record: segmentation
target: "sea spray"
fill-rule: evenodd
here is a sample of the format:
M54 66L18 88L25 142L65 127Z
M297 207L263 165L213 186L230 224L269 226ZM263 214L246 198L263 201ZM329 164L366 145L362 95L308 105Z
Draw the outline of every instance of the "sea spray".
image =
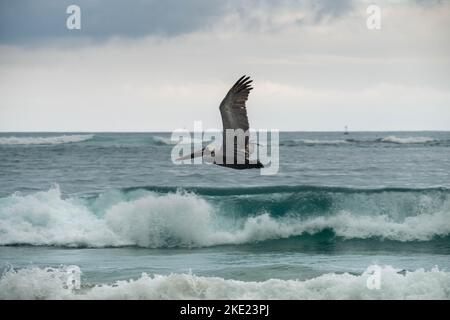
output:
M246 194L242 189L237 195L218 195L221 190L216 190L213 197L180 190L175 192L158 192L141 189L130 191L113 190L92 198L74 197L64 197L57 185L49 190L24 195L16 194L0 199L0 245L22 244L79 247L96 247L137 246L153 248L182 247L200 247L220 245L235 245L310 235L318 235L330 229L336 237L344 239L383 239L406 242L411 241L429 241L439 237L447 237L450 233L450 191L445 190L391 191L368 190L344 191L332 191L325 189L284 192L279 188L279 193Z
M91 285L82 280L81 289L75 290L67 286L67 267L57 268L40 268L34 267L17 270L10 270L4 273L0 279L0 299L221 299L225 300L236 299L246 299L250 300L259 299L450 299L450 273L434 268L430 270L401 271L390 266L370 266L361 275L328 273L308 280L290 280L272 279L260 282L229 280L218 277L207 277L190 274L151 275L144 273L137 279L124 280L96 285ZM376 268L380 270L380 285L378 289L370 289L367 285L367 280L371 275L370 271Z
M35 136L25 137L27 136L19 137L12 136L8 137L0 137L0 145L56 145L61 144L82 142L90 140L95 136L92 134L87 134L79 135L69 135L53 136L39 137Z

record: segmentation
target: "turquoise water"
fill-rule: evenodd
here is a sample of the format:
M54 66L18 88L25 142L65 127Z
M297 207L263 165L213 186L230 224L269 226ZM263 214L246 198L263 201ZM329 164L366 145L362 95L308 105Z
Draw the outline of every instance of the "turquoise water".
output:
M173 146L168 133L32 133L0 133L0 267L3 273L0 283L0 298L146 298L153 299L176 298L310 298L323 299L432 298L449 299L450 292L450 132L361 132L348 134L326 132L310 133L280 133L280 169L277 175L263 176L256 170L239 171L211 165L174 165L169 158ZM81 275L81 288L67 288L67 266L77 266ZM366 284L373 268L380 270L381 287L372 291Z

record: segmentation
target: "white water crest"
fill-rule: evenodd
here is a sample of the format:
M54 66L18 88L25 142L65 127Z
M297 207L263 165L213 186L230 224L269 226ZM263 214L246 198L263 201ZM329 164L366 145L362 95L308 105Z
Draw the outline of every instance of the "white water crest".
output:
M404 137L404 138L393 136L390 136L383 138L379 141L388 143L405 144L421 144L425 143L436 142L437 140L427 137Z
M175 145L179 143L181 143L177 140L173 140L168 137L154 136L152 138L156 145ZM202 140L191 138L184 138L181 142L183 144L197 144L201 145L207 142L211 140Z
M40 268L34 267L17 270L10 270L4 273L0 279L0 299L127 299L131 300L142 299L246 299L250 300L257 299L450 299L450 273L434 268L430 270L421 269L403 272L390 266L374 266L368 266L366 271L360 275L328 273L308 280L288 280L272 279L260 282L229 280L218 277L206 277L189 274L149 275L145 273L137 279L122 280L93 286L85 283L81 275L81 289L74 289L67 285L68 267L64 266L57 268ZM375 267L379 270L380 284L378 289L368 287L367 283Z
M349 142L345 140L322 140L306 139L302 139L301 142L305 144L322 144L327 145L342 144L346 144Z
M291 147L303 145L336 145L347 144L350 142L346 140L330 140L310 139L299 139L297 140L288 140L280 141L280 145Z
M59 136L39 137L31 137L33 136L25 137L14 137L16 136L8 137L0 137L0 145L53 145L69 143L75 143L90 140L95 136L92 134L80 134L78 135L63 135Z
M64 198L57 186L47 190L26 195L16 194L0 199L0 245L22 244L79 247L110 247L130 245L153 248L178 247L201 247L218 245L251 243L320 233L325 230L332 230L335 235L347 239L360 239L377 238L401 241L428 241L437 236L448 236L450 232L450 205L448 200L436 206L432 201L412 215L394 219L386 214L377 214L359 213L357 207L324 215L303 216L299 213L275 217L263 211L258 214L230 217L229 213L198 195L184 192L160 194L148 191L139 191L139 195L131 197L119 191L100 196L92 204L81 198Z

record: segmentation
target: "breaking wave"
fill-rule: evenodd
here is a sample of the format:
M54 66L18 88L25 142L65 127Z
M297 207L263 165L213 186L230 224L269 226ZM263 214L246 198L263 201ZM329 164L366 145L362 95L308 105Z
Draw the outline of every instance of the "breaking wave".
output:
M335 145L346 144L350 142L346 140L328 140L308 139L301 139L299 140L285 140L281 142L280 143L281 146L295 146L303 144L306 145Z
M414 271L401 272L391 266L378 266L374 265L367 268L361 275L328 273L308 280L288 280L272 279L260 282L249 282L225 279L217 277L205 277L188 274L150 275L144 273L137 279L122 280L109 284L92 285L84 282L81 276L81 287L77 289L68 288L68 274L69 267L65 266L58 268L29 268L17 270L10 270L4 273L0 280L0 299L127 299L131 300L142 299L244 299L248 300L261 299L450 299L450 272L440 271L437 267L430 270L419 269ZM369 278L374 270L378 270L380 277L379 290L370 290L367 285ZM70 266L70 270L76 271L79 276L82 270L75 266Z
M179 143L181 141L177 140L173 140L169 137L153 136L152 138L154 143L157 145L175 145ZM201 145L202 144L207 142L209 141L204 141L196 139L190 138L192 139L183 139L181 142L184 144L192 144L192 143Z
M428 137L399 137L392 135L380 138L364 139L351 138L341 139L284 139L279 142L280 146L292 147L304 145L305 146L329 146L352 145L374 145L372 144L388 145L450 145L450 140L443 139L443 140ZM154 136L152 138L155 145L175 145L179 143L178 139L172 141L170 137ZM209 142L190 138L192 139L183 139L183 143L189 144L193 143L202 144Z
M16 136L8 137L0 137L0 145L55 145L60 144L81 142L89 140L95 136L92 134L84 134L82 135L63 135L59 136L39 137L14 137Z
M394 136L389 136L379 140L379 141L388 143L405 144L421 144L435 142L440 142L437 140L432 138L426 137L411 137L401 138Z
M421 145L448 145L450 142L449 140L440 140L428 137L406 137L386 136L388 137L374 139L370 140L370 139L363 140L351 138L338 140L331 140L309 139L284 140L280 142L280 146L287 146L312 145L330 145L361 144L361 145L382 143L383 144L408 145L412 144Z
M101 247L134 246L154 248L181 247L200 247L220 245L235 245L289 238L295 239L306 235L319 237L325 231L332 231L337 241L352 239L385 239L404 242L415 241L429 241L439 237L445 238L450 235L450 191L445 189L404 190L400 189L364 190L313 188L293 189L277 187L277 192L269 193L264 190L228 190L221 194L220 189L202 191L204 195L186 191L166 192L149 191L143 188L111 191L92 197L64 197L56 185L49 190L26 195L16 194L0 199L0 245L41 245L79 247Z

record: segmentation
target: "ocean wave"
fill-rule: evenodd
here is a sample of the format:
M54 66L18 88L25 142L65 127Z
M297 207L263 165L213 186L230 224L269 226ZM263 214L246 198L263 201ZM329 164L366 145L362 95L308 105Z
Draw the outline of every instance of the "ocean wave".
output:
M8 137L0 137L0 145L55 145L60 144L81 142L89 140L95 136L92 134L84 134L82 135L63 135L59 136L39 137L14 137L16 136Z
M403 187L396 187L360 188L349 187L327 186L301 185L282 185L264 186L242 187L175 187L167 186L145 185L141 186L126 187L121 189L122 192L133 192L139 190L143 190L161 193L176 192L180 190L194 193L199 195L214 196L249 195L261 195L287 193L334 193L357 194L399 193L406 193L423 194L439 192L450 193L450 188L444 187L411 188Z
M171 138L158 136L153 136L152 138L154 143L157 145L175 145L179 143L181 141L177 140L172 140ZM192 139L183 139L182 142L184 144L196 144L201 145L208 142L208 141L204 140L206 141L190 138Z
M280 146L288 146L309 145L335 145L346 144L350 142L346 140L329 140L309 139L300 139L298 140L284 140L279 143Z
M404 144L424 144L434 142L438 142L440 141L429 137L408 137L402 138L394 136L389 136L378 140L381 142L389 143Z
M157 136L153 136L152 138L154 143L157 145L175 145L179 142L178 141L170 140L172 139L168 138Z
M260 282L249 282L225 279L217 277L206 277L189 274L149 275L144 273L137 279L121 280L111 284L92 285L85 283L81 276L81 288L73 289L67 285L69 275L68 270L74 270L79 276L81 270L75 266L63 266L59 268L39 268L35 267L17 270L10 270L4 273L0 279L0 299L118 299L136 300L141 299L219 299L223 300L242 299L246 300L269 299L450 299L450 273L434 268L430 270L419 269L414 271L401 271L390 266L378 266L374 265L368 267L366 271L359 275L329 273L307 280L288 280L272 279ZM367 285L374 270L378 272L380 281L379 288L371 288Z
M309 235L318 235L330 229L338 239L385 239L404 242L413 241L430 241L437 237L447 237L450 233L450 200L448 192L412 193L341 194L307 193L250 197L205 197L190 192L160 193L143 190L125 193L121 191L103 194L93 199L73 198L64 198L57 186L49 190L26 195L15 194L0 200L0 245L16 245L21 244L78 247L101 247L134 246L154 248L183 247L203 247L221 245L237 245Z
M373 139L359 139L351 138L334 140L308 139L293 139L284 140L280 141L279 146L295 147L293 146L307 145L311 146L318 145L344 145L348 144L355 145L361 144L360 145L374 144L381 143L386 144L407 145L411 144L436 145L448 145L449 140L441 140L428 137L408 137L386 136L388 137Z
M0 245L11 244L56 245L78 247L88 246L92 247L117 246L129 244L118 238L118 236L107 227L102 219L93 214L86 206L74 199L62 199L60 188L56 186L45 192L40 192L23 196L16 194L9 197L0 199Z
M373 139L358 139L354 138L338 139L287 139L279 141L279 145L287 147L306 146L329 146L352 145L366 145L381 144L408 145L412 144L421 145L448 145L450 142L449 140L441 140L429 137L399 137L392 135L390 136ZM170 137L152 136L153 142L157 145L174 145L178 144L179 140L171 140ZM188 144L192 143L203 144L208 142L196 139L184 139L184 143Z

